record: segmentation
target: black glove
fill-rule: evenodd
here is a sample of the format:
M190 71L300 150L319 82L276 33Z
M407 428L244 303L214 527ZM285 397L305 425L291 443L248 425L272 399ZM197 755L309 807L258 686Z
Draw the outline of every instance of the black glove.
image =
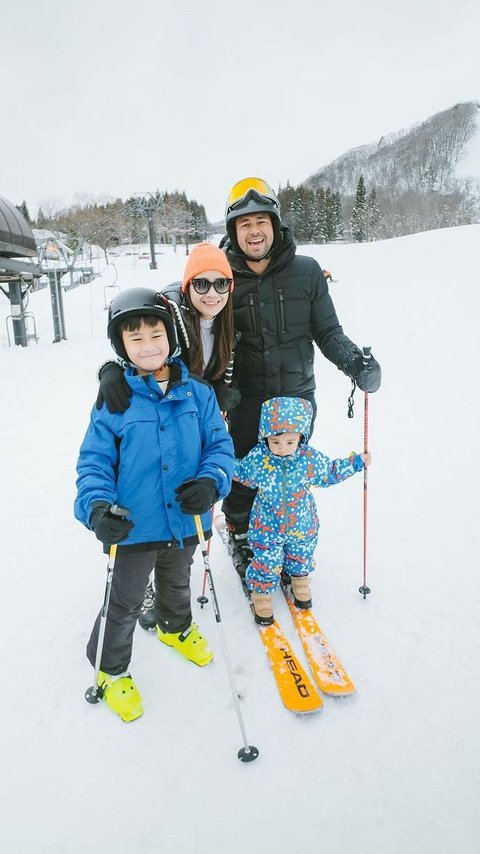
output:
M228 385L221 380L213 383L212 384L216 397L219 408L223 412L227 412L235 408L240 403L241 397L239 389L232 384Z
M379 363L371 356L365 364L363 354L358 351L352 354L349 366L346 372L362 391L371 393L375 392L379 389L381 382L381 369Z
M111 505L106 502L93 502L89 523L96 536L102 543L111 544L119 543L127 537L130 530L134 527L134 523L124 517L129 512L127 508L120 508L115 505Z
M104 402L105 402L109 411L113 413L123 413L130 405L130 398L132 394L132 390L125 379L123 369L115 362L111 361L104 364L100 369L98 374L100 385L96 402L96 408L100 410Z
M191 515L195 515L205 513L210 509L217 499L217 492L215 482L212 478L200 478L193 480L189 480L183 483L175 489L177 496L176 501L180 503L181 508L184 513Z

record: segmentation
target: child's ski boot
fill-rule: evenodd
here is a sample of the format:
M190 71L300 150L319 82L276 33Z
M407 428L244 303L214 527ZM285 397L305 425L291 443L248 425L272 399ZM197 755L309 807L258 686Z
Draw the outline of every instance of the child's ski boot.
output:
M157 624L156 630L159 640L179 651L187 659L200 666L204 666L210 662L213 658L213 653L206 639L201 635L196 624L192 623L189 628L180 633L173 633L163 632Z
M250 594L250 598L253 605L255 622L261 626L272 625L274 621L273 610L272 597L270 593L257 593L253 591Z
M308 574L296 576L292 575L290 578L293 597L295 606L302 609L311 609L312 603L310 581L310 575Z
M106 704L127 723L140 717L143 713L142 700L139 692L132 679L131 675L127 671L118 675L111 675L100 671L98 683L100 691Z

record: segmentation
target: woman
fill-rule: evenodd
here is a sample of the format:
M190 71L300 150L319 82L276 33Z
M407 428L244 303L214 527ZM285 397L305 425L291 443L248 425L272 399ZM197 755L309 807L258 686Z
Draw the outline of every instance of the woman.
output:
M240 403L240 391L232 384L233 354L236 341L233 324L233 310L231 294L233 290L233 274L224 252L212 244L202 243L195 246L188 257L182 282L167 287L163 292L169 301L175 318L181 350L180 357L192 373L201 376L213 386L220 409L227 413ZM110 412L123 413L130 405L131 389L124 378L124 371L117 362L107 362L99 371L100 386L96 405L99 410L105 402ZM155 595L152 583L149 583L138 621L143 628L154 630L156 625L154 606Z
M186 264L182 283L167 287L163 292L170 302L175 313L182 349L181 357L192 373L201 376L213 385L221 411L233 409L241 401L237 387L232 387L233 351L235 340L233 321L233 303L230 295L233 290L233 273L223 251L208 243L201 243L193 249Z
M182 282L175 283L162 290L173 308L181 350L180 356L191 372L202 377L212 384L221 410L227 412L240 403L240 394L236 385L232 385L233 355L236 338L233 326L233 304L231 296L233 289L233 274L224 252L212 244L200 243L193 248L187 261ZM123 412L129 407L131 391L124 379L123 371L117 362L110 361L101 367L99 373L100 385L96 405L99 410L105 402L110 412Z

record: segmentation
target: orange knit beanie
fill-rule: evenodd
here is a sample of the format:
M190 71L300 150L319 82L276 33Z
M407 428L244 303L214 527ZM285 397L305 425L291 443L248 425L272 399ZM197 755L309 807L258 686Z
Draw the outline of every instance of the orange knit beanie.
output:
M195 245L192 250L189 256L185 267L182 285L182 292L185 292L191 280L197 276L207 271L213 270L218 271L223 274L226 278L234 280L232 270L225 254L222 250L210 243L204 242ZM233 289L233 283L231 289Z

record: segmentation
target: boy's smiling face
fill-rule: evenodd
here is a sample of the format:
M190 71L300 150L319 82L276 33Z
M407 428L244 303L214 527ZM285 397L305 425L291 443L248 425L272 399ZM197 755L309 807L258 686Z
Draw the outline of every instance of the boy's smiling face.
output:
M137 330L123 330L122 335L123 343L128 359L138 370L142 376L160 369L164 365L169 353L169 342L164 322L159 319L155 325L151 327L142 320Z
M289 456L295 452L299 444L302 434L290 432L286 432L284 433L267 437L267 443L270 450L273 454L282 457Z

